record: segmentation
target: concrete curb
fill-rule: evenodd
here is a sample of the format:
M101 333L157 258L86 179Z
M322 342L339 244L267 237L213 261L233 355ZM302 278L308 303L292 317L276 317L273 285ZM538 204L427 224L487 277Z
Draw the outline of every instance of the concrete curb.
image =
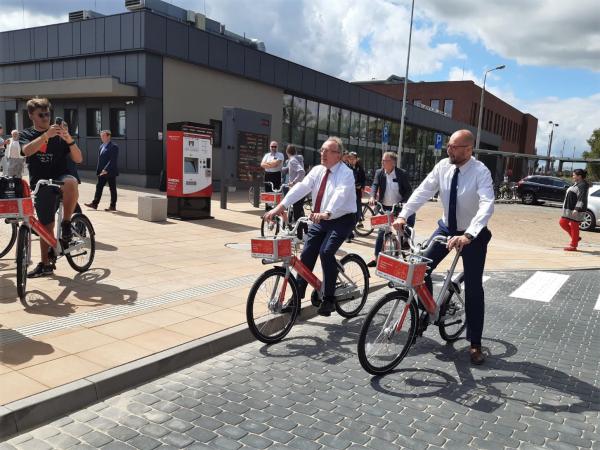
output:
M189 366L200 363L239 346L255 341L246 324L242 324L216 333L87 377L7 404L0 407L0 439L4 440L8 438L57 419L68 414L126 390ZM300 320L307 320L317 315L317 309L309 303L301 309Z

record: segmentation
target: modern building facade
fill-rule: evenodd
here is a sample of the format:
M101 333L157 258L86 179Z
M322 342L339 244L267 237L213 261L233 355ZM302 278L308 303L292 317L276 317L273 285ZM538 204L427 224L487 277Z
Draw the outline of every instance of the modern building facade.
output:
M437 110L458 121L477 127L481 97L481 88L471 81L413 82L409 80L407 87L407 102L414 105L429 109ZM484 97L484 106L482 120L482 129L500 137L501 141L499 147L495 148L484 141L480 144L481 149L491 148L505 152L535 155L535 144L537 129L537 118L527 113L522 112L500 99L486 90ZM403 78L393 75L385 80L376 80L354 83L368 89L402 101L403 95Z
M83 152L82 174L94 176L100 129L110 128L120 149L120 167L123 183L156 188L165 165L165 137L168 123L186 121L208 124L215 126L213 174L217 182L223 173L241 187L248 183L238 175L244 168L230 166L240 164L239 144L222 145L224 108L239 108L271 116L264 122L266 139L296 144L309 165L318 163L318 149L329 134L341 136L348 148L358 152L368 173L379 168L382 150L398 148L401 102L390 96L329 76L232 39L223 33L198 28L199 20L185 20L142 8L134 11L103 17L92 14L83 15L84 20L0 33L0 122L4 122L6 131L30 125L25 106L27 99L37 95L51 98L55 116L65 117ZM404 148L402 163L416 184L442 154L434 151L434 133L441 133L445 144L450 134L459 128L477 129L470 123L410 104L407 109ZM487 147L498 149L502 143L500 135L485 131L481 140ZM494 172L501 172L499 160L485 161ZM256 147L252 156L258 161L268 149Z

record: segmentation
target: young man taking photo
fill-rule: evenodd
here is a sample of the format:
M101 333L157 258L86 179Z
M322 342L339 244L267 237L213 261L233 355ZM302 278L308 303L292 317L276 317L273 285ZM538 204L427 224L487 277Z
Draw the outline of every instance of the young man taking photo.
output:
M68 159L77 164L82 163L82 154L75 140L70 136L66 123L56 124L51 124L51 104L47 98L33 98L27 102L28 117L32 120L33 126L21 132L19 141L22 147L22 154L26 156L29 170L31 190L34 190L39 179L50 179L64 182L62 189L64 215L62 225L62 245L67 246L72 234L70 220L78 200L78 183L76 178L70 174ZM41 186L35 200L36 216L49 233L54 234L55 216L58 206L59 193L53 187ZM52 275L54 267L49 262L48 252L49 246L44 240L40 238L41 262L27 275L32 278Z

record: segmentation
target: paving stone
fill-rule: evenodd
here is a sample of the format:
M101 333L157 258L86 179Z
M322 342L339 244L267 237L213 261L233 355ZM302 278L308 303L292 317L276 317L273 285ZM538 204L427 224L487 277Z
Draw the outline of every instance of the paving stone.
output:
M81 439L86 442L90 445L97 448L105 445L113 441L113 438L103 433L96 431L92 431L83 435Z
M171 430L157 424L151 423L141 428L140 431L141 434L150 436L154 438L161 438L171 432Z
M92 431L92 428L84 424L78 422L74 422L67 425L62 428L64 431L77 438L78 438Z
M346 449L352 445L352 441L351 441L340 436L325 435L317 441L322 444L327 448L335 449L339 449L341 450Z
M35 439L28 440L18 445L18 448L25 450L51 450L52 447L47 443L41 440L37 439L33 438Z
M63 433L58 435L50 437L46 439L49 444L53 447L59 449L66 449L75 445L81 442L80 440L68 435L68 434Z
M212 431L206 429L201 427L194 427L185 433L196 441L204 442L205 443L217 437L218 435Z
M218 434L230 439L239 440L243 437L248 434L248 431L240 427L236 427L229 425L225 424L216 431Z
M172 432L162 438L162 441L169 445L171 445L177 448L185 448L195 441L194 439L181 433L176 432Z
M219 436L210 442L210 446L215 446L213 447L218 448L226 450L236 450L241 447L242 447L242 445L235 441L221 436Z
M138 432L127 427L119 425L119 426L107 430L107 434L108 434L115 439L121 441L126 441L140 434Z

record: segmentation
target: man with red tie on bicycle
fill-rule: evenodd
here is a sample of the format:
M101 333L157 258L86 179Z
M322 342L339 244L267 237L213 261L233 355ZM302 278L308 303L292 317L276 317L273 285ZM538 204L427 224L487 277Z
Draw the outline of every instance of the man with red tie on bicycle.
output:
M314 267L317 259L320 255L323 273L323 301L317 313L324 316L330 316L335 309L335 285L338 271L335 257L336 253L355 225L356 203L355 182L353 172L342 162L343 146L341 139L336 137L329 137L321 147L321 165L315 166L300 183L293 186L280 204L264 215L265 220L271 220L277 215L281 214L292 204L312 192L313 211L308 218L313 222L309 228L306 242L300 259L311 271ZM298 281L300 300L304 297L307 284L301 277Z
M447 247L437 242L431 246L424 256L432 260L426 279L427 286L432 293L431 273L453 248L460 250L464 269L465 297L465 309L467 325L467 338L470 342L470 359L473 364L482 364L485 358L481 351L481 340L484 322L484 293L482 280L488 244L492 235L486 226L494 211L494 192L491 174L485 165L472 156L474 143L473 134L468 130L459 130L451 135L447 148L448 158L441 160L431 171L405 204L398 218L393 225L396 229L402 229L407 222L407 218L414 213L438 191L443 205L443 216L434 235L449 236Z

